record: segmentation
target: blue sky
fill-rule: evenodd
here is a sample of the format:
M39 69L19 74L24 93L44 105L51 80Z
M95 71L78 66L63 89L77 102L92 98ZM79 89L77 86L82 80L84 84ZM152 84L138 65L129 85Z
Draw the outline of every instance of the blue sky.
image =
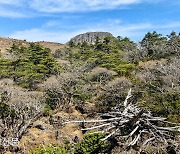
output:
M170 1L172 0L0 0L0 36L16 38L17 39L25 39L29 41L51 41L63 43L67 42L72 37L81 33L93 31L106 31L111 32L115 36L126 36L135 41L140 41L148 31L156 31L165 35L169 34L172 31L180 32L180 0Z

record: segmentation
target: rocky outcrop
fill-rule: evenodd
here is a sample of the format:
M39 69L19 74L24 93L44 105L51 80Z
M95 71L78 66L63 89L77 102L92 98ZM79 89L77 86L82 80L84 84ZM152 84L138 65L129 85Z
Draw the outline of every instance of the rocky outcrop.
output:
M71 39L71 41L73 41L75 43L79 43L86 42L90 44L94 44L97 38L97 37L101 40L99 41L103 41L103 39L107 36L113 36L111 33L107 32L89 32L82 34L78 35Z

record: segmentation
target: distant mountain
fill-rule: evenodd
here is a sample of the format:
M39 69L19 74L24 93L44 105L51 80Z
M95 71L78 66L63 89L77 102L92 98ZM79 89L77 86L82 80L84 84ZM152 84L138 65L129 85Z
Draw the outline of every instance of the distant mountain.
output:
M97 36L100 40L101 41L103 41L104 38L108 36L113 36L111 33L107 32L89 32L81 34L80 34L72 38L70 41L74 41L72 42L77 43L88 42L90 44L94 44L96 40Z

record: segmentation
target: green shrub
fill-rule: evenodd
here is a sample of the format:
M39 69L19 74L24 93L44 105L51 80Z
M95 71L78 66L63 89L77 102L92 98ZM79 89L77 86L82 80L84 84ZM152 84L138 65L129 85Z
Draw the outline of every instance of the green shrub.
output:
M59 49L57 49L53 54L52 53L53 57L57 58L61 58L63 55L61 50Z
M109 143L108 145L107 141L101 141L101 139L105 136L102 134L87 134L82 138L84 139L80 142L74 145L69 144L68 140L67 143L64 148L57 145L52 145L40 146L36 148L31 151L31 154L67 154L71 153L78 154L97 154L102 152L106 150L107 147L108 149Z
M97 154L102 152L108 147L108 143L100 140L105 136L102 134L88 134L86 135L85 135L82 141L83 142L78 143L75 147L75 149L74 153L77 154Z
M37 44L32 43L29 48L24 47L20 47L14 44L11 48L9 52L11 52L17 55L17 59L14 60L0 59L0 78L13 78L14 82L22 87L34 89L36 88L36 84L41 82L51 75L56 73L59 71L59 67L56 63L56 61L52 56L50 50L46 48L43 48Z
M179 93L169 93L171 92L164 93L160 93L156 92L158 93L149 93L144 94L143 99L142 99L144 103L141 103L142 107L146 107L147 109L151 110L152 113L156 116L158 116L167 117L169 121L176 122L180 122L180 98Z
M116 71L122 76L129 76L131 73L133 69L134 71L136 64L137 66L137 60L135 64L132 64L123 59L123 56L125 52L126 51L122 50L122 41L118 41L116 38L110 37L106 37L104 40L104 42L100 42L97 38L97 40L95 44L90 46L85 43L81 44L81 48L76 48L76 50L73 49L74 52L71 52L71 58L75 61L77 62L82 61L90 61L93 59L97 59L98 63L99 66L108 68L108 69ZM131 50L132 47L134 47L137 51L135 43L134 43L127 38L123 40L124 44L127 42L130 44L131 48L130 49L128 44L128 49L124 49L127 50Z
M121 64L119 65L112 70L116 71L119 75L124 76L130 76L132 72L133 70L134 72L135 66L134 64Z
M47 89L46 92L46 103L48 106L49 107L53 110L57 107L60 102L58 102L62 99L60 98L64 95L61 93L60 94L58 90L60 89L50 88L52 89Z
M11 62L10 60L6 59L0 59L0 78L5 78L10 76L10 73L12 69Z
M10 108L7 104L0 102L0 118L7 117L10 115L12 117L16 115L14 110Z
M52 114L53 112L51 108L47 103L44 108L43 113L44 116L48 116Z
M79 101L80 101L84 102L92 97L92 93L88 90L90 89L85 88L81 85L78 85L74 88L73 93L73 99L78 102Z
M10 116L11 117L15 117L16 115L15 110L9 107L10 106L6 103L8 102L10 98L9 99L8 94L5 90L4 92L0 93L0 119L6 117Z

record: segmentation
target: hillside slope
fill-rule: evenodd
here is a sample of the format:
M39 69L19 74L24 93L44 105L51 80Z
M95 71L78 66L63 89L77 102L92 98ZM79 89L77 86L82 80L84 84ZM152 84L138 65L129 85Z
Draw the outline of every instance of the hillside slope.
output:
M2 55L0 58L0 136L3 140L0 140L0 153L10 152L20 154L41 154L49 151L49 153L83 153L125 153L129 154L134 153L167 153L174 152L178 153L180 149L179 145L180 121L180 51L179 47L180 41L180 36L175 34L170 34L170 37L163 37L154 32L147 35L141 41L140 47L128 38L123 38L105 37L103 41L97 40L94 45L86 42L75 44L65 45L57 43L47 42L30 43L6 38L2 38L1 45ZM18 144L13 144L9 141L8 146L4 146L4 140L11 140L14 136L18 140ZM11 48L11 51L6 51L7 48ZM108 140L102 141L106 136ZM6 55L11 55L11 59ZM129 104L128 107L123 104ZM94 131L98 133L92 133Z
M7 58L11 57L10 56L8 52L6 51L10 49L10 46L11 48L13 44L17 44L16 45L28 47L31 42L27 42L26 40L19 40L11 38L1 37L0 38L0 50L2 57ZM62 49L66 47L66 45L59 43L51 42L41 41L39 42L35 42L33 43L37 43L41 45L45 48L49 48L52 52L54 52L59 49Z

